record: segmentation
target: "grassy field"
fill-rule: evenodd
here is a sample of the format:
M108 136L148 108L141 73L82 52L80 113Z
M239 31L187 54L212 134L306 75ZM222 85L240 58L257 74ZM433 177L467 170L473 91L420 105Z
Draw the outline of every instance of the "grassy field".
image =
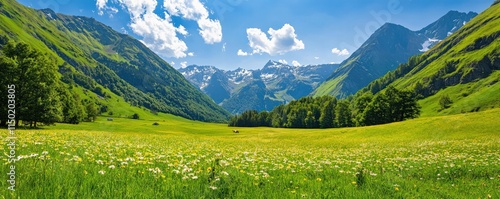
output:
M9 191L7 181L10 164L4 155L0 171L4 176L0 182L2 198L500 198L500 108L489 111L451 116L429 117L398 123L372 127L316 130L259 128L236 128L241 132L237 135L226 125L195 122L172 116L164 115L155 118L148 116L148 120L135 120L120 118L109 121L104 117L95 122L76 125L59 124L39 130L17 130L16 154L20 155L16 164L16 192ZM7 131L2 130L1 139L6 141ZM8 154L7 142L4 142L3 153Z

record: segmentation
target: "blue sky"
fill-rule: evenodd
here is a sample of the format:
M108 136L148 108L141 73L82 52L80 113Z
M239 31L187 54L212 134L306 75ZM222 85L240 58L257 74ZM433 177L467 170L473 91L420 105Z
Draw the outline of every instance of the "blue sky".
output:
M433 22L451 10L482 12L494 1L486 0L379 0L374 1L362 0L280 0L269 1L259 0L86 0L82 1L60 0L17 0L22 4L35 8L50 8L58 12L66 14L93 17L118 31L129 34L140 40L176 68L191 64L204 65L212 65L223 69L230 70L238 68L254 69L261 68L269 60L281 60L291 65L295 64L299 65L333 63L338 63L344 60L362 44L375 30L386 22L400 24L412 30L418 30Z

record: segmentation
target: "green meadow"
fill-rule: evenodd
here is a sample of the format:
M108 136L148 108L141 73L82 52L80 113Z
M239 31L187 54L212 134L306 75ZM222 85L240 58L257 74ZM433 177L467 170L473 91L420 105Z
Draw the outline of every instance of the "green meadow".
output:
M96 122L76 125L61 124L34 130L16 129L16 184L15 191L8 191L7 175L10 165L5 155L2 160L1 198L500 198L500 108L487 111L449 116L427 117L386 125L356 128L322 129L231 128L224 124L212 124L192 121L168 115L146 116L139 120L116 118L112 121L100 116ZM7 141L1 149L3 154L8 154ZM1 139L6 141L7 130L2 130Z

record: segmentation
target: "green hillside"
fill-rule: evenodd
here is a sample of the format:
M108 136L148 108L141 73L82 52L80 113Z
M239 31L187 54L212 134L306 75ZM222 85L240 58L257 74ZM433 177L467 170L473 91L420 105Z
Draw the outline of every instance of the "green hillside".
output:
M500 107L499 77L500 61L500 4L495 4L479 15L454 34L422 55L411 58L408 63L400 65L398 69L371 83L361 92L368 91L375 93L389 85L401 88L412 89L421 96L422 114L424 116L452 114L483 110ZM447 95L451 101L450 106L443 107L439 105L439 100Z
M176 115L195 120L219 122L225 121L229 114L210 99L194 87L178 72L162 59L137 40L127 35L121 34L92 18L56 14L51 9L35 10L23 6L12 0L0 0L0 35L12 41L27 43L37 50L48 54L58 61L59 71L62 75L62 81L69 85L81 88L97 94L110 104L122 98L131 106L143 107L155 112L162 112ZM110 95L111 92L120 97ZM108 93L102 93L105 89Z

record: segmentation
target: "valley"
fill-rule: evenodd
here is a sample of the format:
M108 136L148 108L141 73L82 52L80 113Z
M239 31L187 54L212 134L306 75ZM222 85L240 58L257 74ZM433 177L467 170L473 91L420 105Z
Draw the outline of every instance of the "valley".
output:
M348 10L366 17L371 15L356 9L386 9L375 3L368 5L336 1L315 5L300 1L288 2L289 10L270 2L268 7L249 1L224 5L224 12L205 1L96 1L60 2L48 8L22 0L0 0L0 112L9 113L0 115L0 138L3 142L0 189L0 198L473 198L500 198L500 0L479 12L448 11L451 6L430 8L420 2L405 2L400 14L389 17L410 23L399 25L389 21L376 28L357 49L345 49L333 44L346 39L337 32L349 32L336 17ZM405 14L417 12L442 17L414 31L402 25L414 27L423 24ZM226 65L193 65L198 60ZM295 20L282 23L279 14ZM363 22L348 19L349 27ZM471 5L457 0L456 5ZM84 15L61 14L60 11ZM261 29L266 26L272 26L266 32ZM263 14L255 15L255 7ZM321 49L329 54L317 53Z

